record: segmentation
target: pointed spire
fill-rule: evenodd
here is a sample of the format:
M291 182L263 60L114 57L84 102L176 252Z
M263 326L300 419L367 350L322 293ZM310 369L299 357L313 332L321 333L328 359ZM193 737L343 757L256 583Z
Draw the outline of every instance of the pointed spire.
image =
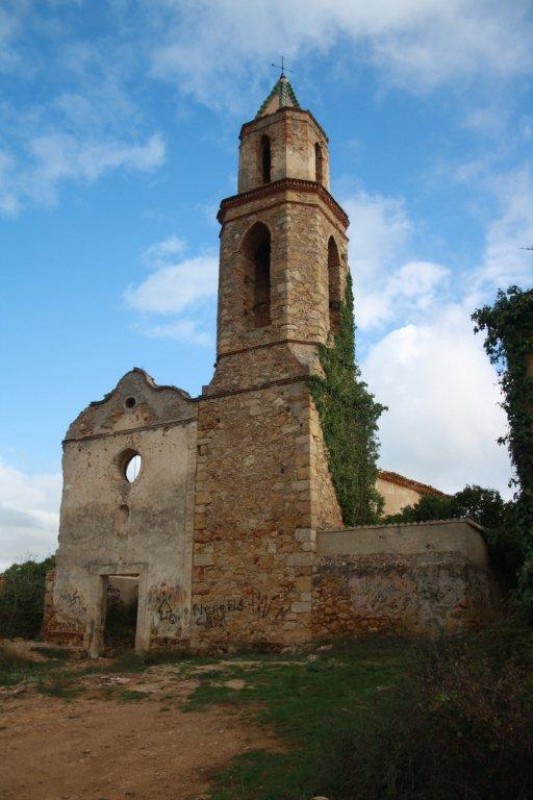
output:
M262 104L256 116L256 119L274 113L283 107L288 107L301 108L297 99L294 91L289 81L282 70L281 75L268 96Z

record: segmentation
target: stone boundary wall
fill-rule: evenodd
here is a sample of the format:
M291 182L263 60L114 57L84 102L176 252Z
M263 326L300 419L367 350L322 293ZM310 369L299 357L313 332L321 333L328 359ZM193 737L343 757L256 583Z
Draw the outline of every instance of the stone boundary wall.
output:
M487 614L491 606L491 582L486 548L481 528L469 520L451 520L409 525L370 526L334 531L323 531L318 533L316 559L313 575L313 637L317 638L380 630L414 633L432 633L460 628Z

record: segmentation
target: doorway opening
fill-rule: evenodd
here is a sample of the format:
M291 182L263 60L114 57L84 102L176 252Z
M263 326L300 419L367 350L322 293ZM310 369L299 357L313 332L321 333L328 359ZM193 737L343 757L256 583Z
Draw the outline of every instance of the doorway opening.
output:
M102 630L103 634L102 641L104 656L112 656L122 651L135 648L138 616L139 580L139 575L108 575L103 577Z

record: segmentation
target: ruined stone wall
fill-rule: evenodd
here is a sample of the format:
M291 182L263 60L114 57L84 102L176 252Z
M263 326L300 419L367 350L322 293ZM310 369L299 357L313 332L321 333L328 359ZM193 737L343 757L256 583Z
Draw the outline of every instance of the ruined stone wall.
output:
M317 542L317 556L313 577L313 636L318 638L379 630L414 633L433 633L439 630L454 630L486 614L491 608L491 583L488 570L486 548L479 530L472 522L451 521L397 526L376 526L320 533Z
M198 458L193 577L192 640L195 645L240 641L301 642L310 637L312 568L317 520L325 515L319 504L329 505L335 520L340 518L326 474L316 474L324 465L317 456L319 433L313 420L312 402L306 380L295 381L217 397L206 397L200 401L198 423Z
M64 485L52 609L49 614L46 633L48 640L76 640L96 656L100 652L107 576L120 575L137 576L139 597L136 647L145 649L153 642L177 642L187 636L191 603L191 572L196 440L196 405L175 389L160 391L147 384L144 375L139 371L124 377L115 391L100 404L93 404L75 421L64 444L63 467ZM127 480L125 470L127 459L134 453L140 454L142 461L140 473L132 483ZM146 417L150 425L139 425Z

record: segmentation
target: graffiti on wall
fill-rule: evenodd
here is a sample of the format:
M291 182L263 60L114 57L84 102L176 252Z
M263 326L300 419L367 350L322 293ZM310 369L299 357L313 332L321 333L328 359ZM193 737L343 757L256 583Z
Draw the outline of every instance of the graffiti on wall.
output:
M177 625L180 619L180 616L172 606L168 599L165 596L158 605L156 612L161 622L164 622L170 625Z
M184 621L184 617L188 612L183 606L183 592L180 586L174 587L165 584L152 587L149 600L152 611L152 629L153 635L174 636L178 634Z
M275 620L282 619L286 612L286 608L279 604L279 595L266 595L254 590L248 594L244 594L236 599L232 598L209 604L200 603L193 606L192 613L193 622L198 626L213 628L223 626L228 618L233 615L246 612L250 616L260 620L268 618Z
M77 589L71 591L60 593L59 598L60 602L57 607L50 610L50 616L49 625L51 625L52 616L54 619L54 628L65 624L70 629L80 630L84 627L86 618L86 609L83 603L82 599Z

